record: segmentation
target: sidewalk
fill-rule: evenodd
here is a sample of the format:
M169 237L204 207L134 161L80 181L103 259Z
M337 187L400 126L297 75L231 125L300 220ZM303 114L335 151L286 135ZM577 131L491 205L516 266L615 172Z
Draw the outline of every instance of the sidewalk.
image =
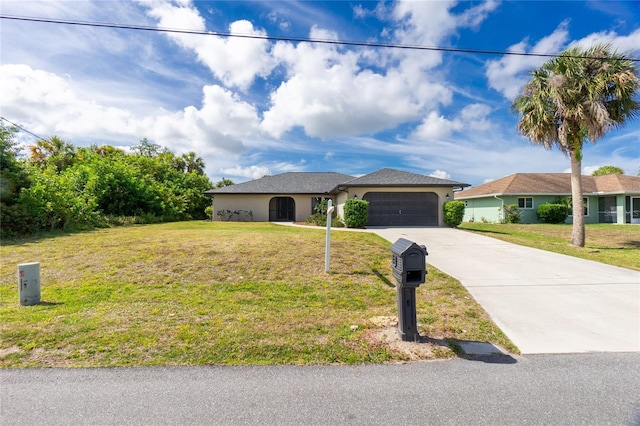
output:
M541 353L621 352L640 351L640 272L513 244L464 231L448 228L369 228L374 232L391 242L404 238L426 246L428 251L427 263L458 279L484 308L495 322L524 354Z

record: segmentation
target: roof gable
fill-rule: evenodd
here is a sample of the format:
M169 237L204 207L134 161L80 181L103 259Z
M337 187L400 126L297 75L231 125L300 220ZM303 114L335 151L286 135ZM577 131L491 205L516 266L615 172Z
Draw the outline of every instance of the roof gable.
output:
M431 187L435 186L460 187L470 186L468 184L429 176L414 173L406 172L388 168L384 168L375 172L345 182L339 187L357 187L370 186L393 187L423 187L427 186Z
M205 194L218 194L223 193L236 194L324 194L332 192L336 187L343 182L353 179L353 176L331 172L289 172L276 175L268 176L258 179L224 187L206 191Z

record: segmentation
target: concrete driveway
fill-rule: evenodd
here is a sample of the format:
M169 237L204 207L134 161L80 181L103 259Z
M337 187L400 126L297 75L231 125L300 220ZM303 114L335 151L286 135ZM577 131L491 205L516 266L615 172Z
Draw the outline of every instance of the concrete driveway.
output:
M495 322L524 354L541 353L619 352L640 351L640 272L512 244L469 232L448 228L374 228L369 229L391 242L404 238L426 246L428 251L427 263L458 279L484 308Z

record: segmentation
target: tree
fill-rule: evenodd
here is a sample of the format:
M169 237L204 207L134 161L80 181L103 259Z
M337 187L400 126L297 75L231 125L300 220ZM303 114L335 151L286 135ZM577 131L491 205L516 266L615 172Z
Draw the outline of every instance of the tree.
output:
M140 144L131 148L132 152L133 152L143 157L155 158L164 151L161 146L150 141L146 137L140 140Z
M51 164L55 165L57 170L61 171L72 164L76 158L76 152L75 147L71 144L66 142L57 136L53 136L48 140L39 140L36 144L29 147L30 151L30 159L33 163L42 165Z
M215 185L215 188L220 188L228 186L234 185L234 182L230 179L224 178L223 176L222 180L218 181Z
M592 176L597 176L613 174L624 174L624 171L619 167L611 165L604 165L599 168L593 172L592 171Z
M6 126L0 122L0 238L11 237L30 230L29 224L32 219L32 212L20 204L19 197L22 190L30 186L30 181L26 167L26 162L19 158L20 154L20 149L15 139L18 128L14 126Z
M532 72L532 77L511 105L521 116L517 126L520 133L532 142L548 149L555 147L570 158L573 207L573 226L571 240L571 245L584 247L585 235L581 171L583 141L588 140L594 143L607 132L623 125L629 119L637 115L640 105L634 98L640 85L634 63L627 55L612 51L610 45L597 45L587 49L571 48L558 57L551 59Z
M195 172L200 175L203 175L205 166L204 160L200 157L198 157L196 153L192 151L181 156L181 157L184 162L185 166L185 171L188 173Z

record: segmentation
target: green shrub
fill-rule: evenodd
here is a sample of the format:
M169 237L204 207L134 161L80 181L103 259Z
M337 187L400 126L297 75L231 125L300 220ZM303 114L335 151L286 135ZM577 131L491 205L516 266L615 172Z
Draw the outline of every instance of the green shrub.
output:
M213 215L213 207L210 205L205 208L205 215L206 215L208 220L214 220Z
M327 225L326 224L326 215L324 215L320 213L316 213L306 218L306 223L313 224L319 226Z
M310 216L306 219L306 223L311 224L318 226L326 226L327 216L321 213L317 213ZM343 227L345 226L341 219L337 217L333 217L331 223L331 227Z
M503 212L501 223L506 223L515 224L520 223L522 213L516 204L509 205L504 205L502 208Z
M546 203L539 206L536 211L538 219L543 223L554 224L564 223L567 217L569 212L569 208L563 204L558 204Z
M368 207L369 203L365 200L353 199L349 199L345 202L344 211L344 222L347 227L352 228L362 228L366 225L368 218Z
M445 202L443 207L444 213L444 221L448 226L453 227L457 227L462 221L464 216L465 208L464 201L449 201Z

